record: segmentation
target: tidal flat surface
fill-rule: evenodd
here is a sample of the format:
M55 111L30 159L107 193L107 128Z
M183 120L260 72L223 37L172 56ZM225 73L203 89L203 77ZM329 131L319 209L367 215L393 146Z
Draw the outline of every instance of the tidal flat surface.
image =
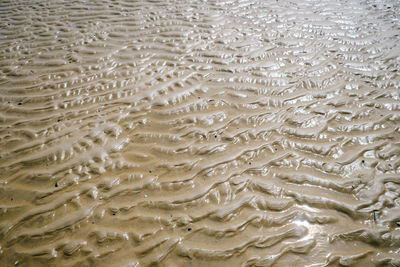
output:
M388 0L196 1L7 1L0 2L0 266L340 266L400 266L400 2Z

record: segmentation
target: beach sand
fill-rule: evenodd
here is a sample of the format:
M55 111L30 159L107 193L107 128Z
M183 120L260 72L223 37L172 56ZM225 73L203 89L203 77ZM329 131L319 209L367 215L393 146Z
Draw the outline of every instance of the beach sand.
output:
M400 266L400 2L391 0L371 1L362 0L182 1L7 1L0 2L0 266L368 266Z

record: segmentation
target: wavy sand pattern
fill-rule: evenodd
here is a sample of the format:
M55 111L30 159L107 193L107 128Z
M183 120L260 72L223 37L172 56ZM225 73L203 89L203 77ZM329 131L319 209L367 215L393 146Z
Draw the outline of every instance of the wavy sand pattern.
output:
M170 1L1 1L0 9L0 266L319 266L400 266L400 90L400 3L388 0L366 1L297 0L287 1Z

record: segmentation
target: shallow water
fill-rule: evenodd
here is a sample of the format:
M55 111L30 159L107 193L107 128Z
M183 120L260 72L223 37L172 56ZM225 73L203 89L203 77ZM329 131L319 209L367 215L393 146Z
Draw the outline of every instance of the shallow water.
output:
M271 266L400 266L400 91L400 4L396 1L313 0L274 1L146 1L1 1L0 13L0 266Z

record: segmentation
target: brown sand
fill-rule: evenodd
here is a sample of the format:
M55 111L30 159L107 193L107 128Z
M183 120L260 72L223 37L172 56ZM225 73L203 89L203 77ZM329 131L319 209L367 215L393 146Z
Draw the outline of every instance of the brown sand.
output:
M0 266L230 266L377 266L400 266L400 91L400 7L398 1L313 0L273 1L146 1L1 1L0 9Z

